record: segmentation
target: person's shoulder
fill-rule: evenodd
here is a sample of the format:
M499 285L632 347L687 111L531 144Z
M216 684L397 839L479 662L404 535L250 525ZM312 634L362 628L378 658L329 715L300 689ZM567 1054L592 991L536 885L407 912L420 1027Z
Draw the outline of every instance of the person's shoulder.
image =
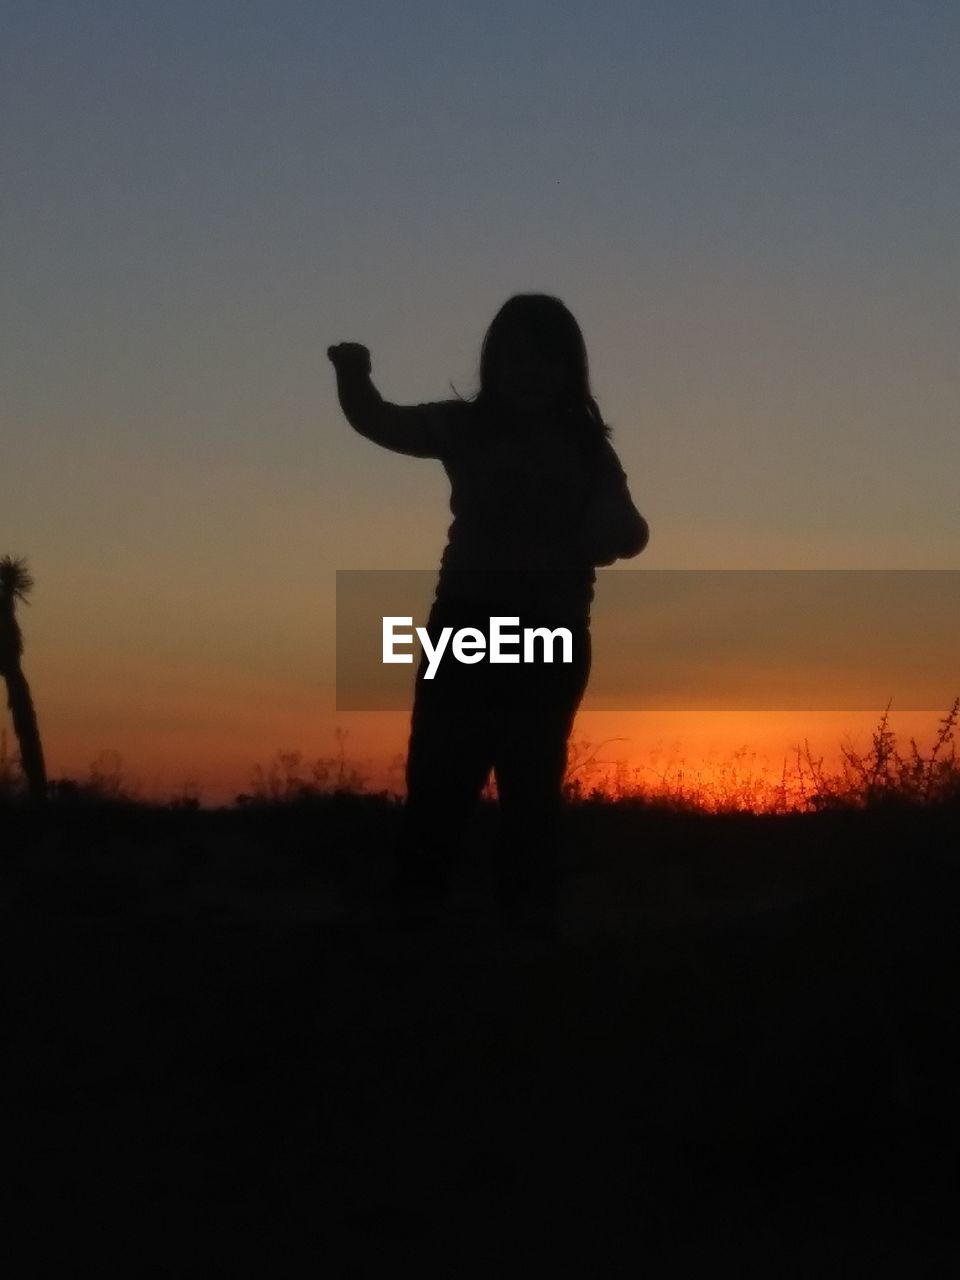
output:
M431 402L427 407L440 417L460 422L466 421L475 416L477 406L471 401L461 399L457 397L450 398Z
M477 415L476 406L472 402L454 398L423 403L416 406L428 428L435 445L437 456L441 457L457 451L465 442Z

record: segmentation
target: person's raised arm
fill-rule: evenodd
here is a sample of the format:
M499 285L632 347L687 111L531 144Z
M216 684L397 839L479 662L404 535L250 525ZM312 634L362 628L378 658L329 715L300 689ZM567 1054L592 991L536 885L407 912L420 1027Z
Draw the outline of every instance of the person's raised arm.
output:
M384 400L372 382L370 352L360 343L345 342L329 346L326 352L336 371L338 398L344 414L351 426L364 437L390 450L416 457L437 457L437 441L430 421L418 406L401 406Z

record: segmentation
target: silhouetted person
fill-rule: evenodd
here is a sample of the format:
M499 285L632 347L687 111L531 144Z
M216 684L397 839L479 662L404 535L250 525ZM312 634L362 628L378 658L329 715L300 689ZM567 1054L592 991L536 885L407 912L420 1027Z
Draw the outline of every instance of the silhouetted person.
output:
M538 293L511 296L495 316L483 340L476 396L401 407L383 400L372 382L369 351L357 342L330 346L342 412L357 432L392 451L442 461L451 483L451 522L427 629L434 644L442 627L475 627L487 637L492 616L520 618L512 633L525 627L568 628L573 636L572 662L551 662L464 665L447 652L432 680L425 680L426 656L417 673L407 760L404 832L395 887L401 899L440 902L446 897L451 856L492 768L497 783L502 829L495 865L498 901L510 918L535 927L552 921L558 883L557 832L569 736L590 670L590 612L597 566L635 556L646 546L649 529L630 498L626 478L590 389L586 348L577 321L559 299Z

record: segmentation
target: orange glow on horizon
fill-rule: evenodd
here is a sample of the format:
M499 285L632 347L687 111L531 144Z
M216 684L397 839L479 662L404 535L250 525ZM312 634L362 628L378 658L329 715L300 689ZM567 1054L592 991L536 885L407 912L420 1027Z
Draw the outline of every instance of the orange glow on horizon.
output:
M196 791L203 805L231 804L238 794L252 791L257 766L267 771L282 752L299 758L290 771L309 781L317 764L333 779L341 763L347 775L358 772L367 790L403 792L403 765L409 728L409 712L313 713L314 707L271 697L232 707L227 717L223 705L192 707L188 721L180 720L172 707L169 721L148 727L129 718L105 718L93 731L76 716L49 717L45 735L49 777L87 780L93 765L115 769L144 799L167 800L187 789ZM628 712L596 711L579 714L570 741L570 776L581 776L585 786L699 788L704 798L733 800L778 784L784 771L795 773L797 748L806 745L828 772L840 766L842 745L867 752L881 713L801 712ZM891 710L890 725L903 752L913 736L923 751L933 742L942 713ZM8 755L16 752L11 728L6 729Z

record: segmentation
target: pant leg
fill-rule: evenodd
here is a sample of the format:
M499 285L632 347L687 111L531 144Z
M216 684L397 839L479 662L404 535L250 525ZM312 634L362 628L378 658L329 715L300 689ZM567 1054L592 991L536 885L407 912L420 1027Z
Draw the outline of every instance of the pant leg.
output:
M494 767L501 811L501 832L494 856L498 900L503 906L548 905L555 900L560 880L561 817L569 735L588 680L591 659L589 629L586 625L574 631L574 663L568 666L542 666L527 668L518 683L517 694L511 701L495 751Z
M425 680L426 662L424 657L417 673L406 766L406 798L398 853L397 880L398 888L440 897L447 892L452 868L466 825L475 808L493 764L494 745L499 729L499 708L486 696L483 674L443 663L434 681ZM435 611L427 628L443 625L447 619Z

